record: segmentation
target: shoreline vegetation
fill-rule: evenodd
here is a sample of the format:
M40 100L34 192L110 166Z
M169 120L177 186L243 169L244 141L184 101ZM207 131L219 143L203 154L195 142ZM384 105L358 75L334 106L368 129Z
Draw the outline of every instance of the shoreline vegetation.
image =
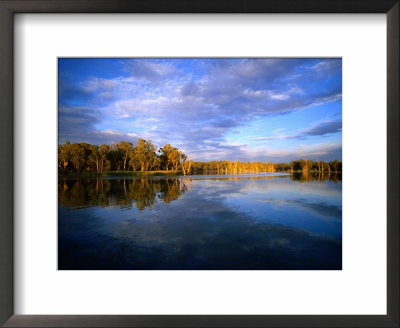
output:
M189 175L214 175L271 173L275 172L308 175L323 177L333 175L341 175L342 169L342 162L336 160L328 162L303 159L295 160L288 163L278 163L254 161L245 162L225 160L217 161L194 161L177 148L167 144L160 148L153 144L150 140L138 139L136 146L126 141L121 141L112 145L93 145L86 143L71 143L67 140L64 144L58 145L58 175L65 178L82 177L113 176L130 176L139 177Z

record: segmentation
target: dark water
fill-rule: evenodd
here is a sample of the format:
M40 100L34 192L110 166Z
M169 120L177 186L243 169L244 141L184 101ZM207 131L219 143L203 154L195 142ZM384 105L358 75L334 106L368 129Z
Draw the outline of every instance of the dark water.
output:
M110 178L83 180L59 180L58 257L58 269L104 269L108 270L125 269L186 269L231 270L254 269L271 270L328 269L340 270L342 265L342 183L337 177L271 176L200 176L139 179L131 178Z

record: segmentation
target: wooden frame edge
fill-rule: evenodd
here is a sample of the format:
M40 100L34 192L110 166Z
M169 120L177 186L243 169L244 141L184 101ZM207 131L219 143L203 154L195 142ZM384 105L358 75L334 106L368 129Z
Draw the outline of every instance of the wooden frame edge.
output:
M14 310L13 286L14 282L13 273L13 171L13 67L13 13L0 2L0 108L1 112L0 127L0 149L4 150L0 159L0 263L0 324L13 314Z
M58 1L46 0L29 1L25 0L0 0L0 107L2 115L0 121L0 146L4 155L0 159L0 284L0 323L7 327L189 327L388 327L399 327L399 203L399 152L400 148L399 121L399 0L394 0L272 0L268 1L244 0L206 0L202 2L186 2L182 0L135 0L131 1L117 0L99 0L85 1L63 0ZM388 142L387 146L388 160L387 209L388 216L387 227L388 245L387 258L388 262L387 289L388 314L380 316L318 316L307 315L299 316L185 316L172 315L168 316L111 316L63 315L59 316L47 315L14 315L13 278L13 115L13 13L59 12L64 13L95 12L179 13L249 13L253 12L262 13L387 13L387 113Z

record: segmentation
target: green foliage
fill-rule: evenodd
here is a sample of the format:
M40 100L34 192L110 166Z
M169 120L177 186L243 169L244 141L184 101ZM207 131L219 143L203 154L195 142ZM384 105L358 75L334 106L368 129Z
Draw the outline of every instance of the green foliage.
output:
M134 155L138 162L142 171L147 171L151 170L155 165L156 167L156 146L152 144L151 140L138 139L134 154Z

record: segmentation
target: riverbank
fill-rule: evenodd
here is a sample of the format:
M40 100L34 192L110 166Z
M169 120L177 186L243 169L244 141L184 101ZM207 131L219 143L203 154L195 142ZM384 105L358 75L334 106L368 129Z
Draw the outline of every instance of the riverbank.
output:
M175 171L171 170L169 171L163 170L158 171L108 171L100 173L98 172L81 172L77 173L75 172L63 173L59 173L59 177L66 178L75 178L79 177L81 178L100 177L115 176L119 176L123 177L124 176L145 177L158 176L167 176L171 175L172 176L183 175L182 170Z
M140 177L165 176L179 176L183 175L182 169L177 171L173 170L165 171L167 170L160 170L156 171L108 171L100 173L98 172L78 172L80 173L73 172L63 173L59 172L59 177L64 178L80 178L103 177L109 177L111 176L116 177L120 176L121 177L127 176ZM323 175L321 176L330 175L341 175L343 172L335 172L321 171L321 172L310 170L305 174L304 171L283 171L279 172L279 170L273 173L282 173L294 175ZM257 174L261 174L266 172L252 172L248 171L238 172L231 172L219 174L215 171L208 171L206 172L196 172L189 174L190 176L203 175L236 175Z

